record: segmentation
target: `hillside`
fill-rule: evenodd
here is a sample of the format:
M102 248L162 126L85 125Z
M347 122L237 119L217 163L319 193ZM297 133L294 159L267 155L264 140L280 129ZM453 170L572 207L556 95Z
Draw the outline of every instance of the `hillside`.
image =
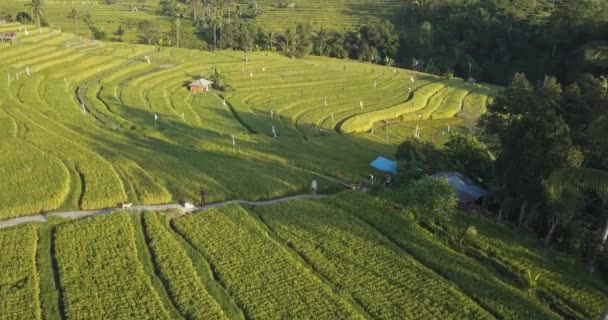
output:
M414 134L404 130L398 135L379 121L401 117L421 119L451 118L459 113L459 105L482 112L491 89L483 85L470 85L457 78L448 80L407 70L326 58L289 59L274 53L260 52L244 53L231 51L213 52L91 41L47 28L38 33L23 26L18 45L3 44L0 53L0 92L3 98L0 104L0 142L9 153L1 159L4 179L0 186L0 217L6 218L43 211L113 207L122 202L149 204L197 200L200 187L207 189L209 202L239 198L254 200L281 196L305 191L313 177L320 178L322 190L336 188L332 179L362 181L368 170L367 163L380 154L390 156L403 135ZM230 78L231 88L226 92L215 91L193 96L185 85L198 77L209 77L215 67ZM419 123L424 130L439 132L447 129L438 119ZM0 31L19 29L17 24L0 25ZM273 139L272 127L279 136ZM362 132L351 136L345 132Z
M256 1L260 13L254 17L249 17L250 7L250 1L239 0L231 3L231 13L233 18L239 9L245 18L255 26L270 31L281 31L288 27L292 28L299 23L308 23L318 27L331 27L340 30L352 30L375 19L391 18L400 2L396 0L371 1L367 0L327 1L285 1L285 7L279 7L279 1L264 0ZM73 7L83 13L88 11L91 15L95 26L112 36L120 24L125 29L125 35L121 38L125 41L138 42L137 25L139 21L150 20L159 27L160 31L165 32L169 31L172 21L170 17L156 15L159 1L153 0L144 1L144 6L134 11L132 7L137 7L137 0L123 0L107 5L104 0L90 1L73 1L49 0L44 3L46 7L45 18L49 24L67 31L73 32L75 27L72 19L67 16ZM5 0L0 5L0 11L10 12L14 16L20 11L29 12L22 0ZM82 35L88 34L88 29L85 23L81 21L79 30ZM290 3L295 3L295 8L286 7Z
M556 319L561 317L573 319L595 319L607 302L608 288L596 280L578 272L579 267L559 254L547 253L533 241L516 237L503 227L482 218L461 214L456 218L463 223L434 234L407 218L407 214L380 200L363 194L346 192L323 200L300 200L253 208L230 205L180 217L159 213L119 213L74 221L56 221L41 225L27 225L0 230L0 264L6 272L2 282L11 286L12 290L0 290L4 316L30 319L120 317L167 319L279 319L283 318L348 319L392 319L415 318L451 319ZM449 239L459 237L468 224L477 226L480 237L455 246ZM521 282L527 269L541 275L538 288L529 294Z

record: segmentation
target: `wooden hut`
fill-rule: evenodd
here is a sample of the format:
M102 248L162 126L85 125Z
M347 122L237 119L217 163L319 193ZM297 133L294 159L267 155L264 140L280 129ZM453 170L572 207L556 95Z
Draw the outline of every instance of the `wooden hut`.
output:
M193 93L201 93L209 91L213 82L203 78L201 78L189 84L190 92Z

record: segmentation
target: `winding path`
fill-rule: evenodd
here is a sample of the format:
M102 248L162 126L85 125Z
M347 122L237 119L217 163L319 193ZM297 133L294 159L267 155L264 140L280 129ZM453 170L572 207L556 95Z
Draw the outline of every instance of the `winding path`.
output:
M186 208L179 204L149 205L134 206L128 209L117 208L113 208L85 211L76 211L56 212L33 215L3 220L0 220L0 229L6 228L22 224L36 222L45 223L49 217L55 217L71 219L78 219L95 216L124 211L159 211L173 209L177 209L183 214L188 214L196 212L208 210L214 208L232 204L237 204L253 206L265 206L277 203L302 199L314 199L319 200L328 197L328 195L316 195L305 194L266 200L258 201L236 200L231 200L209 204L202 207Z

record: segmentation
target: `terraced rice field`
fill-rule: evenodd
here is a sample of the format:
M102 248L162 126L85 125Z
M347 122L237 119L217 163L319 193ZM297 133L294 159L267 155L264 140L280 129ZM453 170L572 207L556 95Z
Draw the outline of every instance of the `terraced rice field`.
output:
M261 52L245 53L227 51L215 53L181 49L90 41L48 28L37 31L31 26L6 25L1 28L21 28L18 45L3 44L0 48L0 133L0 143L8 152L2 161L0 189L0 218L64 209L90 209L116 206L120 202L155 204L182 201L196 202L201 187L207 190L209 202L238 198L253 200L273 198L306 191L312 178L320 179L321 190L336 188L333 179L356 181L364 179L368 162L379 154L392 155L395 144L411 131L382 128L387 120L456 119L461 109L479 114L496 88L484 85L469 85L458 79L444 79L407 70L349 61L312 57L295 61L273 53ZM229 75L231 87L227 92L214 91L197 95L190 94L186 85L194 79L209 76L214 67ZM273 127L279 137L273 138ZM143 56L152 58L148 64Z
M158 1L147 0L144 8L134 12L132 9L136 2L135 0L126 0L118 1L114 4L110 5L105 4L105 0L44 0L45 10L44 16L50 26L68 32L77 33L72 19L67 16L73 7L81 13L90 12L95 27L105 32L109 38L116 37L114 33L120 25L125 32L121 39L126 42L140 42L137 30L137 25L139 21L150 20L158 27L161 32L166 32L170 30L172 22L170 18L156 15L155 12L158 5ZM26 2L22 0L3 0L0 4L0 11L11 13L14 17L19 12L29 12L29 8L25 7ZM90 37L90 33L86 24L81 21L78 24L78 34ZM187 21L184 27L190 23Z
M257 5L261 13L249 21L256 26L269 31L283 31L288 27L293 28L300 23L309 23L316 27L322 27L340 30L351 30L377 19L393 19L395 13L400 9L400 0L382 0L376 1L360 0L322 1L317 0L307 1L286 1L295 3L295 8L279 8L278 1L270 0L258 0ZM123 41L136 42L140 41L137 34L137 22L145 20L149 20L156 24L163 33L169 31L172 22L170 17L156 16L155 12L158 6L158 1L149 0L145 2L145 7L134 12L132 8L137 4L137 0L122 0L110 5L106 5L104 0L45 0L46 10L45 16L49 24L68 32L75 32L75 27L72 20L68 16L69 11L74 7L80 12L87 11L91 14L96 27L106 32L109 37L115 37L114 33L120 24L124 31ZM27 11L22 0L4 0L0 5L0 10L12 13L14 17L19 11ZM231 2L231 12L232 18L237 11L236 5L240 7L242 12L247 12L251 1L239 0ZM81 22L78 27L78 33L82 35L90 35L87 26ZM190 22L186 21L184 26L189 28Z
M388 202L358 192L342 192L323 200L295 200L253 208L228 205L180 217L170 212L123 212L82 219L25 225L0 230L0 265L4 271L0 279L0 310L4 318L42 319L47 318L79 319L86 318L218 319L281 319L290 318L339 319L597 319L608 302L606 284L582 271L579 266L557 253L547 253L537 240L517 235L503 226L474 215L458 214L456 223L431 233ZM535 294L530 294L512 277L521 273L523 269L531 269L543 275ZM450 240L458 237L469 225L477 225L480 235L465 252ZM495 254L482 253L492 247Z
M295 4L295 8L280 8L277 1L267 0L257 1L258 7L263 11L253 20L256 24L264 29L273 30L283 30L287 27L293 27L299 23L309 23L314 26L327 28L329 27L340 30L347 30L356 28L375 19L392 19L395 13L399 10L401 2L396 0L381 0L377 1L355 0L327 1L314 0L304 1L285 1L286 4L291 3ZM239 1L242 7L248 3L245 1Z

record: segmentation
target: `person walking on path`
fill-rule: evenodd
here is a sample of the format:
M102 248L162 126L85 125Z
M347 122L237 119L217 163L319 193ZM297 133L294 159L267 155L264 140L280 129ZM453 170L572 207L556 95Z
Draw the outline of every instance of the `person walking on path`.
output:
M206 193L203 187L202 189L201 187L200 192L200 207L203 207L205 204L205 199Z
M313 179L312 183L311 184L311 192L314 196L317 192L318 188L318 184L316 179Z
M374 177L373 173L371 173L368 175L368 179L369 178L372 185L374 184Z

